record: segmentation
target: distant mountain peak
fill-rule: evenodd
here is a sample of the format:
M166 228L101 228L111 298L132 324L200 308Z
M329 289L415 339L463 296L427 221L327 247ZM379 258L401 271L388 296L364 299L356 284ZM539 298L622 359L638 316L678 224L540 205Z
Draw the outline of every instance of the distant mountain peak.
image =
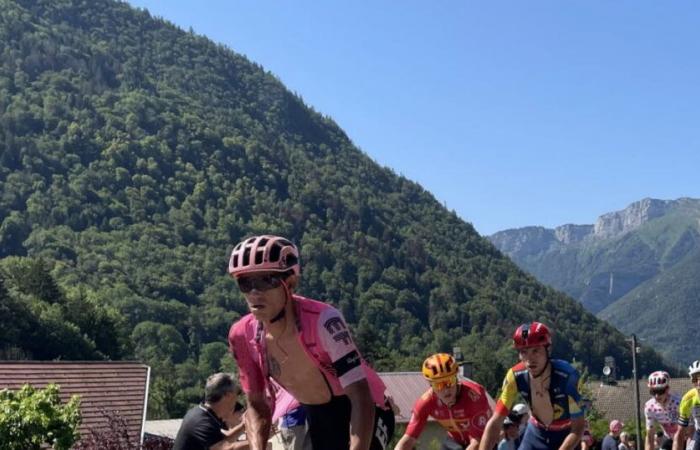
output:
M604 214L599 217L594 227L594 235L598 238L608 238L628 232L635 229L653 219L663 216L675 205L676 201L672 200L663 200L646 198L631 204L623 210Z

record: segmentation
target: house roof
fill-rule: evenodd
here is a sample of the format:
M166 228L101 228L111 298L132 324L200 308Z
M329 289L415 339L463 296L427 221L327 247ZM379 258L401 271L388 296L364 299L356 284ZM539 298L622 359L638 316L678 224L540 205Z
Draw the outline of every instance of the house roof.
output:
M400 413L396 415L396 423L407 423L410 419L412 409L415 402L429 387L421 372L384 372L378 374L386 386L387 390L387 395L391 396L395 404L400 408ZM496 404L489 395L489 401L492 407ZM430 416L429 421L435 420Z
M150 435L170 438L174 440L177 435L183 419L168 419L166 420L148 420L145 422L144 433Z
M632 422L636 420L635 413L635 400L634 383L630 380L617 381L617 385L606 385L599 382L592 382L586 383L587 390L592 393L592 399L594 407L608 420L618 419L624 422ZM686 392L693 387L688 378L674 378L670 380L671 391L677 393L681 396ZM640 404L640 416L643 422L644 418L643 408L646 401L650 398L646 380L639 380Z
M141 442L146 409L150 368L138 362L123 362L11 361L2 361L0 365L0 389L18 389L27 383L36 388L42 388L49 384L54 383L60 385L60 397L63 402L67 402L71 396L76 394L80 396L80 409L83 420L78 430L84 437L90 430L99 431L107 429L108 425L104 412L114 412L124 419L127 425L129 434L135 442Z

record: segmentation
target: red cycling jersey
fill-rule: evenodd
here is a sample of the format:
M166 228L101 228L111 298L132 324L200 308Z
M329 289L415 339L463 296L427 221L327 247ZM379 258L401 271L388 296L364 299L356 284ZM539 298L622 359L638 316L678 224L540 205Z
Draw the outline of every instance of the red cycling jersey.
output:
M446 429L449 436L458 443L465 446L469 444L470 439L480 439L490 416L492 412L485 389L477 383L465 380L459 382L459 390L455 404L449 407L440 401L437 395L433 392L432 388L427 391L418 399L414 405L411 418L407 428L405 434L415 439L419 437L430 415L435 418L442 427Z

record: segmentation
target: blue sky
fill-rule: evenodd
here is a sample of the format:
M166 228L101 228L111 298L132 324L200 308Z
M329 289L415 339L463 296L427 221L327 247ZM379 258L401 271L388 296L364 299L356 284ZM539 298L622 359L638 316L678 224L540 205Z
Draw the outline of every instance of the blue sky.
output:
M321 113L331 116L360 148L378 162L418 182L483 234L529 225L555 226L566 223L593 223L600 214L624 208L631 202L647 197L659 198L700 197L700 46L700 3L688 1L495 1L349 1L155 0L130 0L131 4L230 47L275 74L285 85Z

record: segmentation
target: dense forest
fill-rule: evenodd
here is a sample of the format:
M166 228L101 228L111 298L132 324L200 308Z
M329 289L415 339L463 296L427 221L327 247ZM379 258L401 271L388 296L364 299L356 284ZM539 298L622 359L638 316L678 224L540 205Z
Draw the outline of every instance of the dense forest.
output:
M631 365L626 336L584 310L577 302L527 276L453 212L447 210L419 185L375 163L357 148L331 118L319 115L265 70L230 49L122 3L108 0L0 0L0 250L1 344L4 358L65 359L140 359L154 368L148 415L153 418L177 416L200 397L203 377L222 368L235 370L224 343L229 325L247 310L226 270L228 253L236 242L254 233L273 233L288 236L301 247L303 269L301 293L339 306L352 327L361 350L379 370L417 370L426 353L459 345L475 366L475 377L494 391L515 357L507 339L517 323L538 318L555 328L554 354L574 359L597 374L606 355L613 355L627 376ZM641 358L642 372L661 366L660 356L645 350Z

